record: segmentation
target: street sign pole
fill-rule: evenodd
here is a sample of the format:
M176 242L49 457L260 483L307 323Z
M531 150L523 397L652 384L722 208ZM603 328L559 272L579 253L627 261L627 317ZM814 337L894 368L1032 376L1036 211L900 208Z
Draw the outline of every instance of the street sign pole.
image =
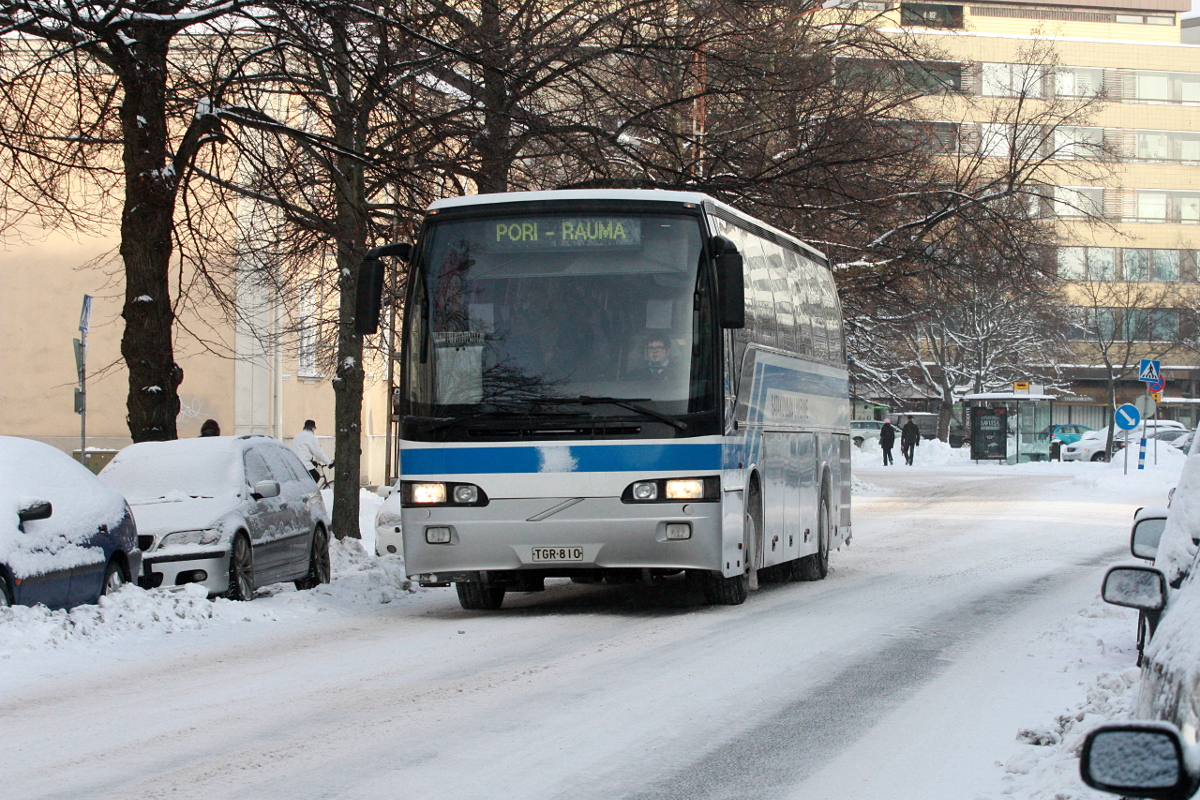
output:
M92 307L92 296L84 294L79 324L80 338L75 341L75 349L79 383L78 398L76 405L76 409L81 418L81 435L80 462L83 466L88 467L86 444L86 374L87 334L90 328L90 319Z

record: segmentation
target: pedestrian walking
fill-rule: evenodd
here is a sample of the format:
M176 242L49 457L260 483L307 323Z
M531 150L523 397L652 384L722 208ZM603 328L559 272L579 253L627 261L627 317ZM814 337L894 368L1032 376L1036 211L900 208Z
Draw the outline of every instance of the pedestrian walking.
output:
M305 421L303 430L294 437L291 443L291 447L313 478L315 482L320 483L321 475L316 466L329 466L332 462L319 445L315 432L316 422L310 419Z
M919 428L915 422L914 418L910 415L901 430L901 450L907 465L913 465L916 445L918 447L921 436Z
M893 464L892 449L895 443L896 428L891 424L890 418L885 418L884 423L879 432L879 441L883 454L883 465L885 466Z

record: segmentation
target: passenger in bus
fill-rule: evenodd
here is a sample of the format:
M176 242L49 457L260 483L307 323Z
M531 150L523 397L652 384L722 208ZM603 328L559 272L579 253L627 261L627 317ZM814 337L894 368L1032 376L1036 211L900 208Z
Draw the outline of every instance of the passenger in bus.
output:
M634 369L629 373L628 378L632 380L645 381L658 381L665 382L673 380L678 375L672 360L671 342L668 337L652 336L645 341L645 363Z
M892 449L895 443L896 429L891 423L889 418L885 418L884 423L879 432L879 443L883 453L883 466L893 465Z

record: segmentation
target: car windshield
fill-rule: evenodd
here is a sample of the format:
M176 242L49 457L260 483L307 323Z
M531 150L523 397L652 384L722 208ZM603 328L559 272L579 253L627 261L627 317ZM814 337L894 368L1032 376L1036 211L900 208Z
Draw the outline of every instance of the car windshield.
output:
M224 438L180 440L169 442L148 442L131 445L120 452L100 475L105 482L122 493L131 504L159 501L167 502L202 497L214 497L231 494L240 488L240 453Z

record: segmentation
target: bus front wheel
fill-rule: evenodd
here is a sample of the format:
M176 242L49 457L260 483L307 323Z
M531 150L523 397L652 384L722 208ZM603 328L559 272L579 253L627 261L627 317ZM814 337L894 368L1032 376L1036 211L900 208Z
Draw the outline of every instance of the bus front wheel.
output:
M752 584L756 584L756 570L759 536L762 529L762 521L763 517L760 491L756 482L752 483L748 494L744 519L742 553L742 572L736 576L726 577L720 572L707 573L704 589L705 597L708 603L714 605L739 605L745 602Z
M486 586L479 582L456 582L456 589L461 607L466 610L495 610L501 607L505 594L505 589Z

